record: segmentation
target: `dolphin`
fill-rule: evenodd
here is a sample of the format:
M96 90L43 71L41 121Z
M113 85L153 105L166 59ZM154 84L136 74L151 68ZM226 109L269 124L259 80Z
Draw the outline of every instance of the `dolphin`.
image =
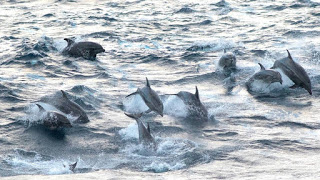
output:
M235 69L236 67L236 59L235 55L231 52L226 52L226 50L224 50L224 53L219 60L218 65L224 69L225 70L231 69Z
M312 95L311 81L308 75L303 67L294 61L289 51L287 49L288 57L275 61L273 67L270 69L273 69L278 68L282 70L286 76L288 76L295 84L290 88L294 88L301 87L305 89L309 92L310 95Z
M132 114L124 113L126 115L131 118L135 119L137 123L138 127L139 135L139 142L145 145L152 145L155 149L156 147L156 143L154 138L152 134L151 133L149 124L149 122L147 128L145 125L140 119L143 113L136 114Z
M61 92L62 95L56 95L52 97L45 97L40 100L42 102L49 104L53 106L62 112L66 114L72 114L70 115L75 116L78 118L73 122L81 123L85 123L89 122L89 119L87 115L83 109L77 104L68 99L68 98L66 94L62 89Z
M67 55L69 55L75 57L82 57L89 60L95 60L98 53L105 52L105 49L99 44L92 42L84 41L86 42L76 42L71 39L67 38L64 38L65 42L66 40L68 44L67 46L62 52L62 54Z
M73 172L75 172L74 169L76 168L77 164L77 162L73 163L75 164L70 164L69 166L69 170Z
M57 112L53 111L47 111L39 104L35 104L38 106L39 110L40 113L42 114L46 113L42 120L43 120L43 125L50 129L51 130L55 130L62 127L66 127L68 128L72 127L72 126L69 120L63 115Z
M260 65L260 71L256 73L250 78L246 84L248 87L253 81L258 80L262 81L270 85L271 84L277 82L279 82L281 85L283 82L281 75L278 71L272 70L271 69L267 70L265 68L261 63L257 63Z
M152 89L148 80L148 78L146 78L146 86L141 89L139 88L138 87L137 91L125 97L129 97L129 96L138 94L141 96L145 103L149 108L150 109L146 112L148 113L152 111L154 111L156 112L163 117L163 104L158 94Z
M208 120L208 112L204 105L201 102L199 96L199 92L197 87L196 85L196 90L195 94L189 93L191 92L181 91L177 94L167 94L170 95L175 95L179 97L188 107L188 118L195 119L198 121L203 122L209 121Z
M75 172L74 168L75 169L77 165L77 161L74 163L69 165L69 170L73 172L74 173ZM66 165L62 165L65 167L66 167Z

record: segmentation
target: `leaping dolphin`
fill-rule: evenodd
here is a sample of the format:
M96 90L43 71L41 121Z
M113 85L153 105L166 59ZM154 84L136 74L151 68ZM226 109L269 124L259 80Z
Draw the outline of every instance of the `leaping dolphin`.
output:
M281 85L283 82L281 75L278 71L272 70L271 69L267 70L265 68L261 63L257 63L260 65L260 71L256 73L249 79L247 83L246 82L247 87L250 86L250 85L253 81L258 80L262 81L270 85L271 84L277 82L279 82Z
M145 125L140 119L143 113L136 114L132 114L124 113L126 115L131 118L135 119L137 123L138 127L139 137L139 142L145 145L152 145L155 149L156 147L156 143L153 136L150 131L150 128L149 123L147 127Z
M39 111L42 115L45 113L46 113L43 117L42 122L43 120L43 125L50 129L51 130L55 130L59 128L65 127L69 128L72 127L72 126L69 120L63 115L57 112L53 111L47 111L39 104L35 104L38 106L39 110Z
M218 63L220 67L221 67L225 70L235 69L236 67L236 59L235 55L231 52L226 52L226 50L224 50L224 53L221 58L220 58Z
M45 97L40 100L42 102L49 104L53 106L62 112L66 114L69 114L76 117L78 118L73 122L81 123L85 123L89 122L89 120L87 115L83 109L77 104L68 99L68 98L66 94L62 89L61 92L62 95L56 95L52 97Z
M104 48L99 44L92 42L84 41L86 42L77 42L77 43L71 39L67 38L64 38L64 40L68 43L67 47L63 50L62 54L67 55L69 55L75 57L82 57L89 60L95 60L98 53L105 52Z
M311 81L304 68L300 65L294 61L289 51L287 49L288 57L275 61L273 67L270 69L273 69L278 68L282 70L286 76L288 76L295 84L290 88L294 88L301 87L305 89L309 92L310 95L312 95Z
M201 122L205 122L208 121L208 112L204 105L202 104L200 100L199 93L197 86L196 85L196 90L195 94L189 93L191 92L181 91L177 94L167 94L170 95L175 95L177 96L187 105L188 109L188 118L196 119L197 120Z
M141 96L145 103L149 108L149 109L147 112L147 113L153 111L157 112L157 113L163 117L163 104L158 94L152 89L148 80L148 78L146 78L146 86L141 89L139 88L138 87L137 91L125 97L129 97L129 96L138 94Z

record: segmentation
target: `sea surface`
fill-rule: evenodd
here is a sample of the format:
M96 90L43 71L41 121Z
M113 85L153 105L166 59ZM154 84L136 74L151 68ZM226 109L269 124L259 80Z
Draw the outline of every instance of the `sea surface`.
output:
M74 178L161 179L318 179L320 174L320 0L252 0L202 1L180 0L176 1L156 0L0 0L0 177L11 179L49 179ZM33 112L35 105L42 97L60 92L66 91L70 99L77 103L87 112L90 122L85 124L76 124L72 127L57 131L51 131L29 122L35 119ZM301 88L290 89L290 80L284 78L284 85L256 86L257 93L249 93L244 84L259 68L259 62L269 69L276 60L287 57L286 48L290 51L294 60L304 67L311 80L313 95ZM157 151L152 151L139 144L137 125L135 121L126 116L124 112L140 112L148 109L140 96L125 97L145 85L147 76L152 88L160 95L164 105L164 118L153 112L143 115L143 121L148 122L158 145ZM182 91L195 92L195 86L199 88L200 99L209 112L210 122L201 125L187 121L188 111L184 103L177 97L166 95ZM107 52L98 54L96 61L70 57L60 54L67 45L63 38L73 38L77 41L91 41L101 44ZM237 60L237 71L226 74L217 64L224 51L235 53ZM68 165L78 161L75 173L69 170Z

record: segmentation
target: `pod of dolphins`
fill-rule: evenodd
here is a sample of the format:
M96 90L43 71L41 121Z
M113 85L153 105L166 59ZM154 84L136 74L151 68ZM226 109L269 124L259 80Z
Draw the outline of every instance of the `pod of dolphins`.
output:
M66 93L62 89L60 94L59 92L53 96L43 97L40 101L35 103L38 108L39 116L42 120L42 124L50 130L56 130L62 128L71 128L73 123L85 123L89 122L89 118L82 108L68 98ZM271 69L266 69L262 64L258 63L261 69L256 73L246 82L246 85L249 89L253 81L259 80L269 85L278 82L282 85L283 81L281 75L276 69L279 69L295 83L291 88L295 88L300 87L306 89L312 96L312 92L310 79L303 67L294 61L289 51L287 49L288 57L275 61ZM138 88L137 91L126 96L126 98L131 96L140 95L144 102L149 108L146 112L135 114L123 113L131 118L136 120L138 126L139 138L140 143L153 149L157 148L156 142L151 132L149 124L145 125L142 120L143 114L152 112L153 111L163 117L164 106L159 96L151 87L148 78L146 78L146 85L142 88ZM196 85L194 94L186 91L181 91L176 94L165 94L175 96L181 99L186 106L188 111L187 117L198 123L208 122L208 112L205 106L201 103L198 88ZM68 38L63 39L68 43L67 47L63 50L62 54L74 57L82 57L85 59L92 60L96 59L97 54L105 51L101 45L93 42L76 42ZM222 70L232 70L236 69L236 58L233 53L224 51L225 54L219 59L218 65L224 69ZM73 172L78 162L69 165L71 171ZM44 107L54 107L53 109Z

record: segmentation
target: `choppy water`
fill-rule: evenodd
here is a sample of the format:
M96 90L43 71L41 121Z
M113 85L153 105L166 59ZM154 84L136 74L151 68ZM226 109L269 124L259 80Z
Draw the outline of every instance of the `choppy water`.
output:
M0 2L0 21L2 26L0 32L0 176L31 175L73 174L66 166L78 160L77 173L94 172L101 169L107 172L117 170L116 177L123 178L132 172L137 176L155 176L144 172L156 172L179 178L193 177L198 178L242 179L299 178L311 179L319 176L320 140L320 123L319 118L320 96L320 2L315 0L277 1L173 1L128 1L116 0L112 1L58 0L27 1L19 0L6 0ZM162 96L165 112L164 118L152 112L143 119L148 122L159 146L156 152L148 151L138 143L137 124L123 114L124 110L133 112L147 109L139 97L125 99L126 96L145 84L145 77L149 78L151 85L160 95L176 93L182 91L194 92L195 85L199 88L201 100L215 120L203 126L185 123L186 108L179 98ZM79 124L62 132L52 132L38 126L28 127L25 121L33 103L46 95L54 94L62 89L66 91L74 101L84 108L91 121L86 124ZM258 62L270 68L275 60L286 57L286 49L290 50L293 58L305 68L311 79L313 93L312 97L303 89L289 89L286 84L269 87L257 86L264 92L257 95L248 93L243 84L259 69ZM97 62L62 56L61 51L68 44L62 39L66 37L74 37L79 41L87 40L99 43L106 49L106 53L98 54ZM229 77L224 74L216 65L223 52L223 48L233 52L237 57L238 70ZM99 178L102 174L97 172L90 175Z

